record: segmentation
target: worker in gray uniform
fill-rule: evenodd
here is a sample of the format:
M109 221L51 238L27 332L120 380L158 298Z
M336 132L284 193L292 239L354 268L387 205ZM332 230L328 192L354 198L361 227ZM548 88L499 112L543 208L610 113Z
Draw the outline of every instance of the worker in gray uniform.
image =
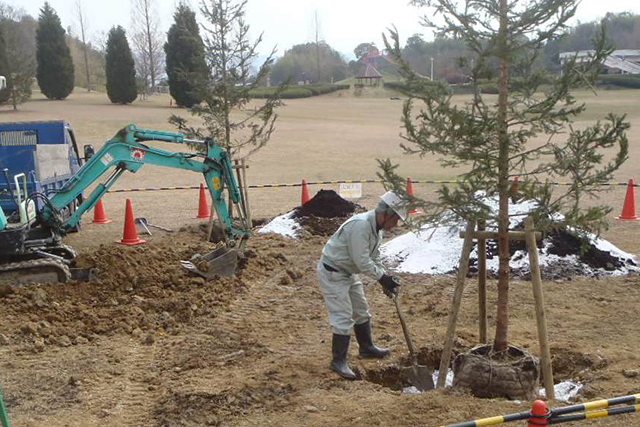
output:
M389 354L389 350L377 347L373 342L372 337L369 308L361 281L358 274L363 274L379 282L382 286L383 292L390 298L397 294L398 281L387 274L380 260L379 249L384 231L388 231L397 225L399 220L406 220L408 208L394 192L388 192L383 195L376 209L351 217L335 232L323 248L322 255L317 268L317 273L333 332L331 369L346 379L356 379L356 374L348 367L347 358L350 339L350 330L353 326L359 347L359 355L363 358L383 358Z

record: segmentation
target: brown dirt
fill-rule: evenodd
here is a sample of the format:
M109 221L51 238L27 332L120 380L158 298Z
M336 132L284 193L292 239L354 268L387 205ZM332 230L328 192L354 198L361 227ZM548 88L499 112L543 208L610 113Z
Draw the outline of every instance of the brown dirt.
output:
M346 382L328 370L331 334L315 275L315 266L326 237L310 234L299 240L256 234L249 242L247 264L237 278L206 282L187 275L178 267L178 261L213 247L199 242L202 230L197 219L197 195L195 191L116 193L105 196L105 207L113 224L96 225L85 219L83 231L65 240L81 252L83 265L95 265L102 271L101 282L65 286L41 285L28 288L0 287L0 377L12 425L32 427L139 426L249 426L262 425L305 426L434 426L529 409L531 403L480 399L450 388L420 395L403 395L398 389L398 367L407 364L407 350L393 306L376 285L366 287L377 342L392 349L391 357L383 361L358 360L355 345L350 350L350 362L365 380ZM401 104L382 99L323 98L287 101L273 141L251 161L250 183L289 182L376 177L376 159L390 156L403 164L403 172L415 179L449 179L457 172L438 168L434 159L406 158L397 147ZM544 281L549 334L556 380L576 379L586 383L583 400L639 393L638 378L630 375L640 369L638 314L640 303L640 276ZM166 116L178 111L156 101L125 106L108 106L104 95L77 93L65 101L35 101L24 105L21 113L0 112L5 121L65 118L75 127L82 143L104 141L129 121L151 128L167 129ZM420 351L419 363L437 367L453 292L454 278L403 274L402 302L412 335ZM532 292L529 282L514 281L510 288L511 312L510 335L512 343L539 355ZM154 230L146 246L123 248L112 243L122 235L124 198L134 198L135 215L177 230L173 235ZM293 209L300 200L300 188L251 190L253 216L263 218ZM115 188L197 185L201 178L184 172L167 173L166 169L147 167L122 179ZM457 327L456 353L477 344L477 285L469 278ZM630 113L631 120L640 124L636 94L616 91L595 97L582 93L592 109ZM637 223L613 221L611 230L602 236L627 251L640 253ZM640 415L632 414L609 420L585 420L581 425L621 424L640 427ZM618 214L625 188L617 187L602 194L602 201L616 206L611 218ZM383 187L370 184L358 203L372 209ZM495 326L495 282L489 281L489 327ZM637 173L637 162L629 161L615 179L623 181ZM433 197L434 186L414 186L417 195ZM638 127L633 126L630 141L637 141ZM637 147L631 145L632 160L638 158Z

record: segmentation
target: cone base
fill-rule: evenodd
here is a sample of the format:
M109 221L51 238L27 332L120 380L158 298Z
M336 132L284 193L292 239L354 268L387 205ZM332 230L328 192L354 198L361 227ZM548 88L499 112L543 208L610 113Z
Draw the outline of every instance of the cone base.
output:
M616 217L617 220L626 221L640 221L640 218L636 217L625 217L619 216L621 217Z
M125 240L116 241L116 243L126 245L135 245L142 244L146 243L146 240L143 240L139 238L135 239Z
M210 218L210 214L206 215L207 216L203 215L200 215L196 216L196 219L208 219Z
M110 223L113 221L106 219L104 220L93 220L92 223L99 224L105 224Z

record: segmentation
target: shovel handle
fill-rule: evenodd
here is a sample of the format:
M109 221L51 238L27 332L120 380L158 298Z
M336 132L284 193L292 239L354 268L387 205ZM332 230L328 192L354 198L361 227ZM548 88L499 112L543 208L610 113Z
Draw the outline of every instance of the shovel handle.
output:
M417 365L417 357L415 349L407 327L403 312L400 307L398 300L398 296L396 294L393 298L398 315L402 328L409 350L412 361L414 365Z

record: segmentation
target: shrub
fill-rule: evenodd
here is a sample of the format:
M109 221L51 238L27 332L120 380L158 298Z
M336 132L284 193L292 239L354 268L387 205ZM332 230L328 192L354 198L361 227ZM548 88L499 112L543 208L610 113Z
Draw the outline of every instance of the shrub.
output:
M597 84L600 85L612 85L620 87L627 88L640 89L640 76L627 74L625 75L603 75L599 76Z

